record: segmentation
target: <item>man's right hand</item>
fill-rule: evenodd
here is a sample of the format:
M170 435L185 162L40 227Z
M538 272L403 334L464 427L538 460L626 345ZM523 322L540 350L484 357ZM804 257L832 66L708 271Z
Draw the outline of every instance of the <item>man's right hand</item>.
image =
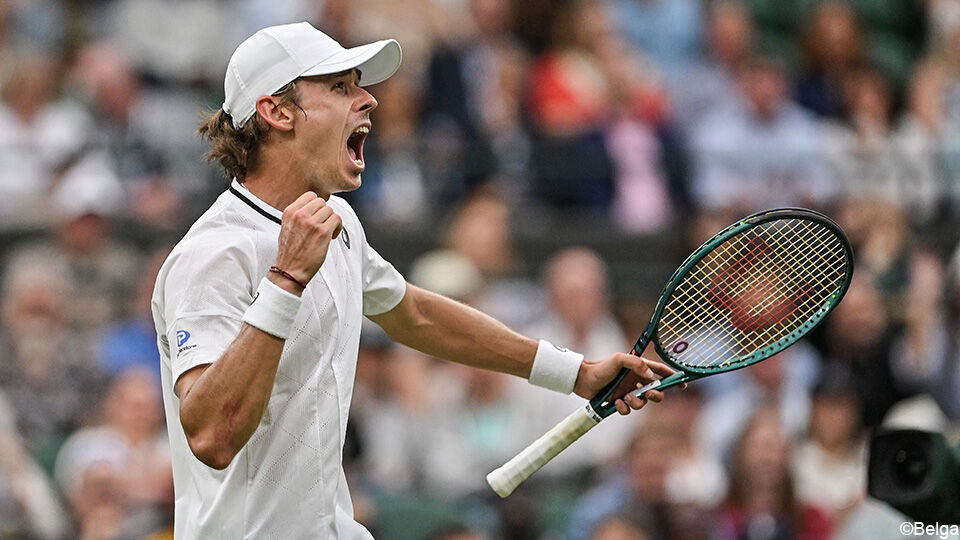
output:
M337 237L342 229L342 220L324 200L312 192L306 192L284 209L275 265L289 273L305 284L310 281L324 262L330 242ZM278 274L272 273L267 277L279 286L299 296L302 292L298 285Z

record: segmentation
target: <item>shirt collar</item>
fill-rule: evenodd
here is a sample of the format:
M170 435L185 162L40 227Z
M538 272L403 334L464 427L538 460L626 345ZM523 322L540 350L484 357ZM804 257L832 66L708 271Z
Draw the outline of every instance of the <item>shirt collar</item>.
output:
M234 178L228 191L260 214L270 220L281 225L282 212L266 203L261 200Z

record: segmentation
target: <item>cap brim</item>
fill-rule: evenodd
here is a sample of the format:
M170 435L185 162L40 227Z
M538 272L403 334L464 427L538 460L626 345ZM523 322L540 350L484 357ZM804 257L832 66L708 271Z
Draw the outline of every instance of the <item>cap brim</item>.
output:
M402 58L402 52L399 44L396 40L388 39L347 49L335 54L303 72L300 76L304 77L337 73L356 68L361 72L360 85L365 86L382 82L394 74L399 68Z

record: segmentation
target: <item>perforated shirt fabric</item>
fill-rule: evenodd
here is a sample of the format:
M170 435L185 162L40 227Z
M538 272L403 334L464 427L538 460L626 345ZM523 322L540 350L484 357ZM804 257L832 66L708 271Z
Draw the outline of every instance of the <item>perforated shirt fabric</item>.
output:
M347 202L333 195L327 203L342 217L343 231L331 244L322 267L307 286L290 335L285 343L268 407L253 436L223 471L205 465L191 453L179 417L180 402L173 389L179 376L194 367L215 362L239 333L243 315L277 255L281 212L263 202L234 180L230 188L199 218L173 250L159 272L152 303L160 353L164 404L172 455L175 490L175 536L176 540L299 539L371 539L370 533L355 520L342 466L342 451L354 380L362 316L387 312L402 300L406 285L402 276L367 243L361 223Z

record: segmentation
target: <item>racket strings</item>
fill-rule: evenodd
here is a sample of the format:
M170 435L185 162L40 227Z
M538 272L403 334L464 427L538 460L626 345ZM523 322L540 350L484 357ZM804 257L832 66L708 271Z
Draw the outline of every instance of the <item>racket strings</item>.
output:
M726 351L741 349L744 348L731 343L731 337L724 338L726 331L722 330L726 325L722 313L718 310L708 310L704 314L709 317L711 324L701 324L699 330L708 332L713 339L708 351L711 357L706 357L695 348L690 349L702 359L697 363L691 365L714 365L721 362L716 361L716 357ZM726 246L726 251L733 251L725 254L721 251L715 252L713 258L705 259L704 267L698 272L691 272L690 277L697 281L700 286L707 288L711 287L709 282L705 283L702 274L709 272L721 273L719 265L710 265L715 261L724 256L728 259L734 256L742 258L749 253L744 253L744 247L745 243L741 241ZM697 330L686 321L692 317L686 317L687 313L679 313L668 306L668 309L676 315L675 320L683 324L689 335L697 335ZM669 331L671 326L669 321L662 321L661 325ZM692 299L688 298L683 307L690 308ZM755 336L752 341L757 342L762 336ZM790 328L784 333L787 334L795 328ZM778 265L778 270L782 270L782 265ZM824 251L828 245L819 251ZM722 257L716 257L719 252ZM799 327L799 321L794 327ZM694 315L698 315L695 308Z
M793 278L792 274L789 271L785 272L784 261L771 257L764 257L765 265L755 265L753 275L741 280L741 287L731 293L736 295L752 287L761 289L769 299L767 302L761 302L756 305L752 311L757 312L761 312L769 306L763 304L773 304L777 302L783 302L784 298L782 294L778 295L775 291L770 290L771 284L775 282L771 277L771 272L774 272L780 276L781 281L786 281L781 288L792 289L796 289L799 284L795 278L791 279L783 280L784 277ZM755 345L766 337L764 334L753 334L752 339L747 342L745 346ZM741 258L744 256L742 242L731 244L737 257ZM822 253L830 246L820 246L824 249L817 250L813 252L817 254L821 260L823 260ZM796 248L796 243L792 241L792 235L784 236L792 246ZM717 267L705 266L707 268L717 272ZM799 262L796 257L792 257L794 264ZM721 258L714 258L710 262L719 261ZM763 281L757 281L757 276L764 278ZM720 286L729 286L729 283L721 283ZM770 229L776 232L783 232L777 229ZM775 327L772 324L767 333ZM793 312L797 310L798 306L794 306ZM811 245L809 241L806 241L807 246ZM808 265L810 261L802 261ZM716 284L716 276L712 282ZM817 281L823 284L822 279ZM809 256L811 252L805 252ZM787 333L791 330L787 328ZM794 233L797 231L789 231ZM822 236L818 239L822 240ZM799 321L803 319L795 319Z
M752 288L759 289L763 295L752 311L760 313L771 306L778 303L782 306L786 306L784 295L771 290L770 285L775 282L774 275L783 285L782 289L797 291L804 285L809 285L809 279L815 272L808 272L805 277L791 269L791 264L780 257L764 257L761 264L754 265L754 273L741 281L741 286L732 292L737 295ZM803 232L809 233L813 232L808 228L798 234L797 227L798 219L780 228L767 228L774 243L785 241L796 251L782 250L773 252L780 255L788 254L792 260L793 265L811 270L815 267L812 255L816 255L822 262L827 262L823 254L830 250L829 239L834 238L826 229L821 228L821 234L813 233L816 240L821 244L819 249L815 249L808 238L804 238ZM739 340L744 348L759 348L757 345L768 341L769 334L779 330L775 324L769 324L763 333L747 333L748 341ZM736 258L744 256L742 245L733 245ZM794 240L796 238L802 239L809 250L800 249ZM802 317L794 317L794 327L798 327L806 319ZM775 314L766 316L775 323L783 317ZM806 309L817 308L822 302L811 302ZM792 314L804 309L801 302L801 306L793 305ZM794 255L798 253L807 255L806 260L800 261ZM821 277L813 280L822 287L825 285L824 279ZM787 334L795 328L788 328L779 333ZM711 259L717 261L728 256L720 251L721 258ZM706 266L716 273L717 267ZM835 260L842 263L842 257Z
M807 220L793 218L761 224L722 243L688 271L665 306L659 328L659 340L673 360L692 367L712 367L730 364L788 336L810 320L839 288L848 270L842 242L831 229Z

